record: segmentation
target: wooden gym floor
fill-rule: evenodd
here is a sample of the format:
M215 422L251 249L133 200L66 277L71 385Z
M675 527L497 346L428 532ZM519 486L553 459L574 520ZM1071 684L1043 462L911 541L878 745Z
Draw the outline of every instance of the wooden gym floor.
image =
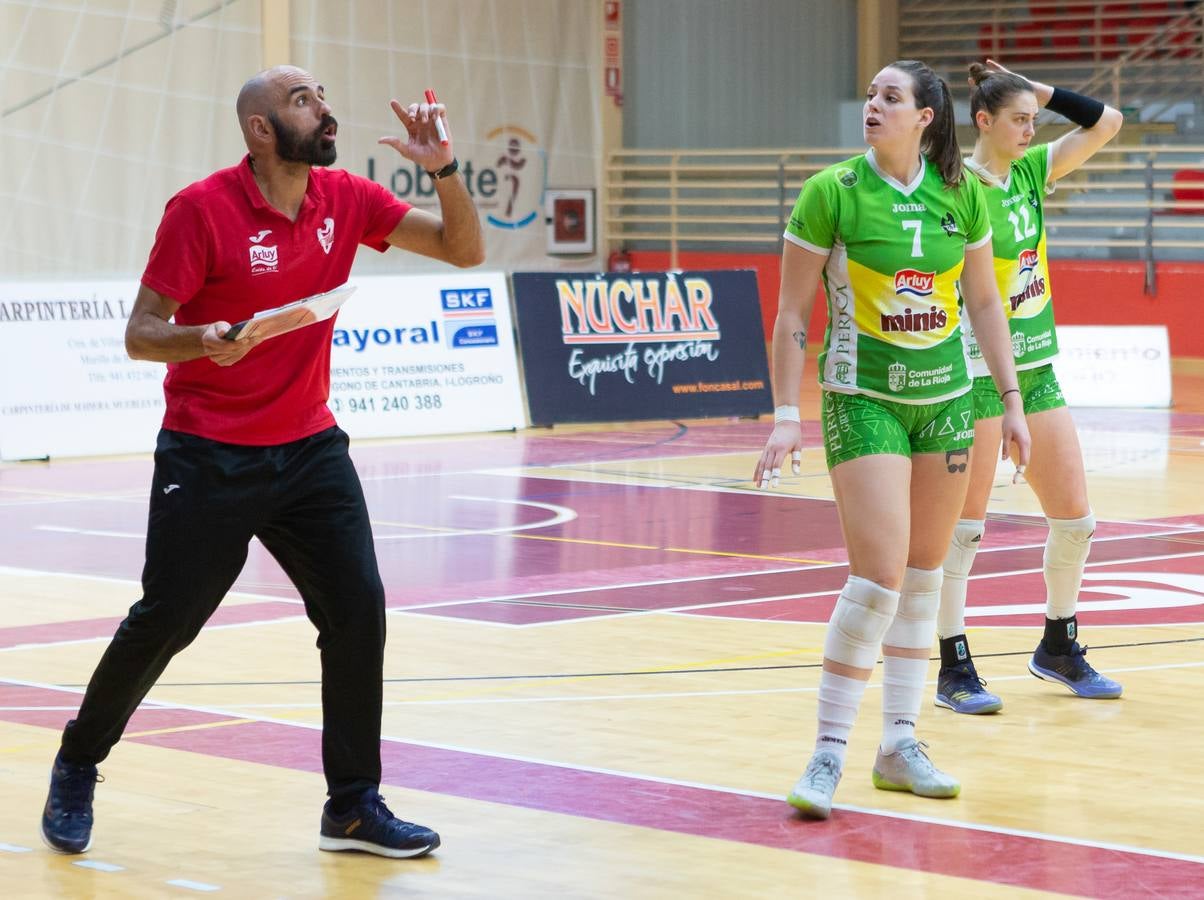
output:
M1030 490L1000 475L969 598L970 633L981 673L1006 702L1002 714L969 718L926 704L919 729L937 763L963 780L962 796L945 802L874 790L868 777L880 728L879 675L870 682L831 820L804 822L782 800L810 755L824 624L848 571L818 440L815 392L807 394L805 471L768 496L748 484L767 422L658 423L362 444L352 449L369 497L390 612L386 670L382 792L396 813L440 830L444 845L427 860L399 861L315 849L324 785L320 770L318 659L311 628L288 581L257 544L240 580L196 643L175 659L101 770L93 850L80 858L55 854L41 844L36 827L58 734L125 609L138 598L151 461L145 457L0 466L0 883L5 897L157 897L215 893L235 897L535 897L1028 896L1043 892L1097 897L1204 896L1204 725L1195 704L1204 684L1204 362L1177 361L1173 411L1077 410L1098 526L1080 605L1082 636L1095 666L1126 685L1121 701L1083 701L1026 673L1043 614L1042 520Z

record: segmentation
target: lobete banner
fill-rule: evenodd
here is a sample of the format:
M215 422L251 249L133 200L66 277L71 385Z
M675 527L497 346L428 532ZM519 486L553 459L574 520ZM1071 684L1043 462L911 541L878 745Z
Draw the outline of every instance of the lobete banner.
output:
M772 401L755 272L748 270L619 273L514 273L512 283L530 417L533 425L578 422L613 422L646 419L752 416L771 411Z
M465 274L351 277L358 290L339 312L333 333L330 406L339 424L354 438L383 437L516 429L525 424L506 278L500 271ZM124 347L124 329L139 285L133 280L108 282L20 282L0 284L0 460L152 452L164 409L164 364L129 360Z

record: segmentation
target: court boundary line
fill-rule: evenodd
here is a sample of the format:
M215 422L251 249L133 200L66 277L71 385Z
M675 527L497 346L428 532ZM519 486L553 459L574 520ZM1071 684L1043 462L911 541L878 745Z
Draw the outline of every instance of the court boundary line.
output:
M1204 857L1170 851L1026 830L946 819L910 813L834 803L832 808L892 819L917 822L945 827L1028 838L1039 841L1113 851L1204 865ZM614 776L644 782L692 788L712 792L785 802L783 794L628 772L622 770L561 762L523 755L468 748L458 745L404 738L383 734L380 740L464 754L544 766L570 771ZM255 722L283 725L320 732L323 725L265 716L241 716L223 708L180 704L165 704L160 701L142 701L158 709L175 709ZM82 695L84 690L19 679L0 678L0 683ZM433 790L428 792L444 796L455 796ZM36 725L27 727L51 729ZM519 804L503 803L508 807Z
M644 693L637 694L585 695L565 695L549 697L490 697L435 700L414 700L384 701L384 707L399 709L411 706L440 706L568 702L619 702L666 699L818 693L819 685L799 687ZM320 710L320 703L260 703L236 704L232 708L238 710ZM1204 661L1166 663L1147 666L1109 667L1109 672L1124 673L1204 667ZM75 707L0 707L0 711L73 711ZM1028 682L1034 677L1030 674L993 676L990 683L1021 681ZM883 685L880 680L870 680L866 689L881 689ZM925 681L925 686L935 687L938 681L931 679ZM522 683L521 679L516 679L508 684ZM706 671L700 671L696 674L714 674ZM672 674L693 674L689 672L676 672ZM626 677L646 677L644 674ZM938 661L933 657L929 662Z

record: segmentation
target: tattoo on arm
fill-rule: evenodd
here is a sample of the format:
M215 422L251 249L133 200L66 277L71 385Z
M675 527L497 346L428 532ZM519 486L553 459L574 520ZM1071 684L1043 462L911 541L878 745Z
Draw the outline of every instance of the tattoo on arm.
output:
M800 349L805 351L806 347L807 337L806 332L802 330L793 332L792 336L798 345Z
M946 452L946 462L949 473L965 472L969 458L969 449L959 449ZM959 462L954 461L959 457L964 458Z

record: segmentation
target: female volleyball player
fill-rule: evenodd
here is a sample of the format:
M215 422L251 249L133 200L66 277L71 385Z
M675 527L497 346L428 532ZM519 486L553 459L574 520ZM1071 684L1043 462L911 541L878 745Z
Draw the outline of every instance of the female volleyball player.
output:
M776 423L755 469L754 480L764 488L776 484L787 453L799 460L802 442L798 402L809 319L818 281L823 277L830 314L820 364L825 451L849 559L849 578L837 601L826 634L818 704L819 725L815 753L787 800L806 815L826 819L843 768L848 737L880 648L884 656L883 734L872 776L876 787L934 797L956 796L960 783L934 767L915 735L940 594L941 564L965 497L969 451L974 436L969 376L961 337L959 287L1005 407L999 434L1005 453L1012 446L1019 466L1027 463L1029 439L991 260L990 229L981 183L964 175L948 87L927 65L901 60L881 70L868 88L863 125L868 152L816 174L805 183L785 233L778 313L772 341Z
M1057 352L1042 204L1054 181L1076 170L1116 134L1122 125L1121 112L1093 99L1026 79L989 60L970 67L972 118L978 134L973 155L965 162L984 187L993 236L994 269L1008 322L1024 411L1032 438L1032 461L1024 476L1038 497L1049 526L1044 556L1046 591L1045 633L1028 664L1035 676L1063 684L1080 697L1119 698L1122 685L1094 671L1077 640L1076 602L1095 524L1087 496L1085 472L1076 431L1051 364ZM986 690L976 671L965 633L966 580L984 535L987 504L996 468L991 455L979 453L972 458L967 498L946 557L937 632L940 644L941 664L935 703L961 713L990 713L1001 709L1001 698ZM999 440L1003 404L985 368L972 331L965 332L974 378L975 443L985 447ZM1078 127L1051 143L1032 145L1040 105L1062 115Z

